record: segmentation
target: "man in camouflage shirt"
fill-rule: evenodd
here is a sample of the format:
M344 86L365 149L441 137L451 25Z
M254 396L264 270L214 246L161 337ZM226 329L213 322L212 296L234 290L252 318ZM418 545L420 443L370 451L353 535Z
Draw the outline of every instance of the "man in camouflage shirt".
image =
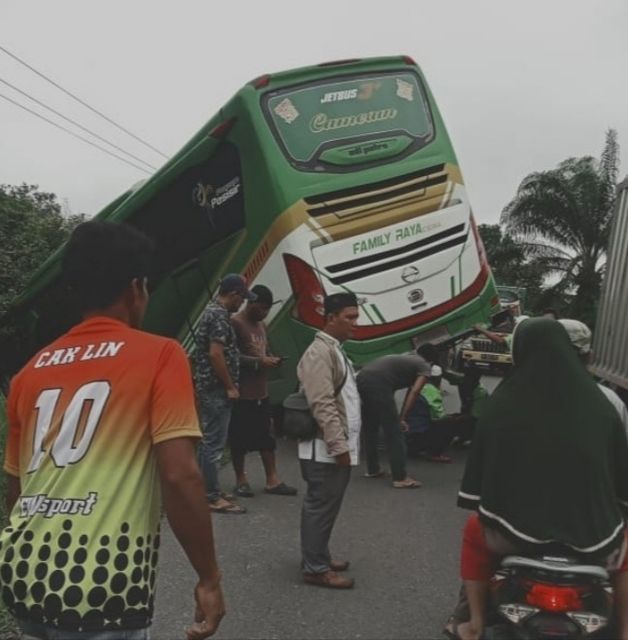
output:
M200 422L203 435L199 448L199 462L205 481L207 495L212 511L223 513L245 513L244 509L227 498L221 493L218 476L219 464L225 446L233 402L239 398L238 382L239 376L239 353L235 334L230 321L230 314L238 311L244 300L255 300L255 295L250 292L243 277L237 274L229 274L221 280L217 297L207 305L196 333L195 370L195 380Z

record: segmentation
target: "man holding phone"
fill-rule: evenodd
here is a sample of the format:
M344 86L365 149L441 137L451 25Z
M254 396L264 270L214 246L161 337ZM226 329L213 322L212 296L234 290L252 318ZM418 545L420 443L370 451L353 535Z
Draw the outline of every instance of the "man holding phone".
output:
M273 302L273 295L270 289L262 285L257 285L250 290L255 295L255 299L249 301L243 310L232 316L231 320L240 354L240 373L239 386L240 396L233 406L228 438L236 481L234 492L238 497L253 497L254 494L248 482L245 470L245 454L251 451L259 451L266 475L266 485L263 492L275 495L296 495L297 489L287 485L279 479L276 468L275 450L276 446L275 440L271 432L272 423L268 393L268 375L270 370L281 366L282 358L271 355L268 344L264 321L271 309Z

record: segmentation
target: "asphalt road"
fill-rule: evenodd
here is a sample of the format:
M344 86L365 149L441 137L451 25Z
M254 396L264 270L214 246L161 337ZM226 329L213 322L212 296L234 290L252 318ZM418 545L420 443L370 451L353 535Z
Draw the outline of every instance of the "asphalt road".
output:
M423 482L419 490L393 490L388 480L363 479L364 467L356 467L330 544L335 558L351 560L350 574L357 581L353 591L335 591L304 585L299 578L299 516L304 484L300 477L294 443L280 442L278 457L282 479L300 489L297 498L261 494L240 502L250 510L244 515L215 514L213 522L228 612L215 637L228 639L302 638L306 639L441 638L441 630L456 598L458 587L458 560L461 530L466 514L454 505L464 466L465 452L453 452L454 462L448 465L409 460L409 474ZM170 530L164 525L155 620L152 633L155 640L173 640L184 637L182 630L192 620L194 575ZM249 479L254 490L262 491L263 480L261 463L253 453L248 458ZM458 409L457 392L451 391L445 397L448 412ZM233 478L230 467L222 470L223 488L231 489ZM487 386L493 387L497 380L489 378Z

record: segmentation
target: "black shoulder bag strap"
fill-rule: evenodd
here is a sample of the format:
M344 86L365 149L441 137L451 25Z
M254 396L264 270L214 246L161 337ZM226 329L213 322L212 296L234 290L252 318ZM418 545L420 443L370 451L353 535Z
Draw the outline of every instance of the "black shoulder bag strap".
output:
M348 378L350 364L345 354L340 350L344 364L344 373L343 378L339 386L335 390L334 397L337 397L344 387Z

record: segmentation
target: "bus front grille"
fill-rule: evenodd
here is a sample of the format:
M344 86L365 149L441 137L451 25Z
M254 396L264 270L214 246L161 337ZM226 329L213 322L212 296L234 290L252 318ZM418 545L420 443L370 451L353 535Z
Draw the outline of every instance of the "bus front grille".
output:
M468 229L463 222L448 229L431 235L413 243L394 249L381 252L324 267L329 274L339 274L328 278L331 282L338 285L409 264L457 246L465 245L468 234Z
M308 214L314 217L331 214L341 217L362 213L366 210L379 208L383 205L406 202L423 198L428 188L443 184L448 181L448 176L443 163L425 169L381 181L369 183L345 189L305 197L305 201L308 206Z

